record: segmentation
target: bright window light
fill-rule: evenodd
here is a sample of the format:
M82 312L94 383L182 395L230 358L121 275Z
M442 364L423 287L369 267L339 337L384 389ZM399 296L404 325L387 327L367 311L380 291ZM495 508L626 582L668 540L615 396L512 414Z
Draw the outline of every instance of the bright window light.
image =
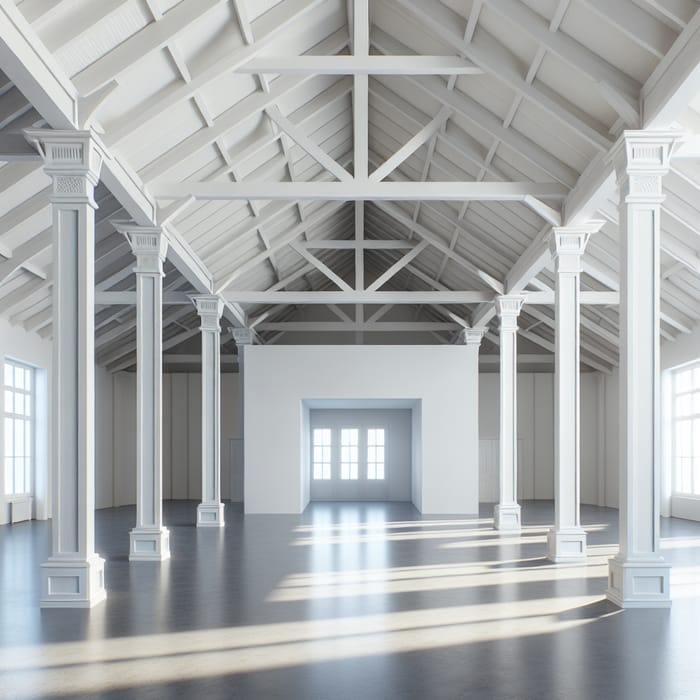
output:
M384 429L376 428L367 430L367 476L368 480L383 480L385 477L385 433Z
M700 496L700 360L688 366L684 366L673 372L673 454L674 492L680 495Z
M331 429L325 428L318 428L313 430L313 454L312 458L313 462L313 476L314 480L331 480L331 449L332 445L331 438Z
M359 430L355 428L349 428L345 429L341 429L341 480L358 480L359 437Z
M32 475L34 467L34 417L35 413L34 370L30 367L5 359L4 364L4 457L5 491L6 495L30 495L32 487Z

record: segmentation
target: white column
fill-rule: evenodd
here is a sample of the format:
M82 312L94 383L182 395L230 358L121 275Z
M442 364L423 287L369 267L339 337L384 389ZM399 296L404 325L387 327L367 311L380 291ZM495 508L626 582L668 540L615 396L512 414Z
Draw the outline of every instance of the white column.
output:
M162 503L162 294L163 264L167 251L167 239L160 228L141 227L113 221L116 229L126 235L137 261L134 271L136 276L137 316L137 485L136 526L130 533L130 547L129 560L134 561L162 561L170 558L169 531L163 526Z
M220 396L221 390L220 361L220 321L223 311L223 301L215 296L200 295L192 297L200 318L200 325L202 345L201 356L202 388L202 501L197 508L197 527L224 527L224 505L221 500L220 423Z
M517 334L517 320L525 298L520 295L499 296L495 301L500 323L500 444L499 467L499 501L494 510L494 527L499 530L508 530L519 531L521 527L521 509L517 501Z
M660 386L659 339L660 271L659 266L661 205L663 201L662 180L669 168L670 152L677 134L666 132L628 132L624 133L614 157L620 191L619 225L621 246L620 337L620 487L619 491L620 523L620 552L610 561L608 599L622 607L668 607L670 603L669 577L670 568L661 555L659 547L660 467Z
M105 599L104 562L94 551L94 513L95 469L94 422L95 404L94 381L94 211L97 207L93 197L103 158L103 151L91 132L28 130L25 135L38 146L44 158L46 173L52 178L53 188L50 197L53 221L53 337L52 397L52 552L48 561L42 565L42 582L41 607L90 607Z
M584 226L558 227L553 228L552 245L555 264L555 390L554 473L555 519L554 528L547 534L548 558L555 562L568 562L586 560L586 534L580 523L580 290L581 258L591 234L599 230L603 222L592 222Z

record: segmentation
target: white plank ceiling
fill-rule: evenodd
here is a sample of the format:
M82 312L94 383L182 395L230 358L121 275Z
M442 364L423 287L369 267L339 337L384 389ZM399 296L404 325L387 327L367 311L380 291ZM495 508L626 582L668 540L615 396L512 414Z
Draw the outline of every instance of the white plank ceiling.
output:
M700 17L697 0L369 0L366 19L363 0L199 0L0 0L0 151L8 160L0 164L0 316L50 338L52 266L48 186L39 161L12 154L14 136L30 125L95 129L112 157L97 194L96 282L99 293L134 290L133 259L124 237L115 231L109 220L131 218L164 226L174 243L165 282L167 305L163 311L166 353L196 353L198 317L180 292L220 292L229 301L224 325L253 325L261 343L317 342L448 343L462 327L491 324L483 352L495 352L497 334L491 297L502 292L533 292L520 317L521 350L540 357L554 350L553 273L547 243L553 222L598 218L606 221L584 254L583 292L616 292L619 286L616 194L607 155L624 129L673 127L688 137L666 178L662 228L662 337L669 342L693 329L700 318L700 169L693 135L700 132ZM129 305L97 305L97 360L111 370L132 368L135 348L135 309ZM582 307L582 367L609 371L617 364L618 312L614 302Z

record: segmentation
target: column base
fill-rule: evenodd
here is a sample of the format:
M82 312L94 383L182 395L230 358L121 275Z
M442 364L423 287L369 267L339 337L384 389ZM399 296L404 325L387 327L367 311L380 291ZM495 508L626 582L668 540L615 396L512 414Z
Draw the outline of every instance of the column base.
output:
M670 565L661 559L650 561L626 561L618 555L609 560L609 586L606 592L606 598L621 608L667 608L671 606L670 587Z
M498 530L513 531L521 531L521 508L519 504L503 505L497 504L494 509L494 528Z
M104 560L96 554L86 559L51 558L41 566L42 594L40 601L40 608L89 608L105 600L106 596L104 585Z
M554 529L550 530L547 535L548 559L555 563L582 562L586 560L586 543L587 537L585 531L580 528L563 528L558 530Z
M160 528L135 528L129 533L130 541L130 546L129 561L163 561L170 558L169 535L169 529L162 527Z
M224 503L200 503L197 508L197 527L224 527Z

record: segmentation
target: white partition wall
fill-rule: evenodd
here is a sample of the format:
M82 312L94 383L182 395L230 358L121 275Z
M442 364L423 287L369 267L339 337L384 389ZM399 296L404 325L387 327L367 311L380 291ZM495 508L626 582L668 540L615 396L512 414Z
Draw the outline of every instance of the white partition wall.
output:
M300 513L309 501L308 417L309 402L334 400L340 402L389 401L410 403L413 411L413 502L423 513L446 514L477 514L478 508L478 348L473 346L406 347L366 346L249 346L246 352L245 433L245 509L247 513Z

